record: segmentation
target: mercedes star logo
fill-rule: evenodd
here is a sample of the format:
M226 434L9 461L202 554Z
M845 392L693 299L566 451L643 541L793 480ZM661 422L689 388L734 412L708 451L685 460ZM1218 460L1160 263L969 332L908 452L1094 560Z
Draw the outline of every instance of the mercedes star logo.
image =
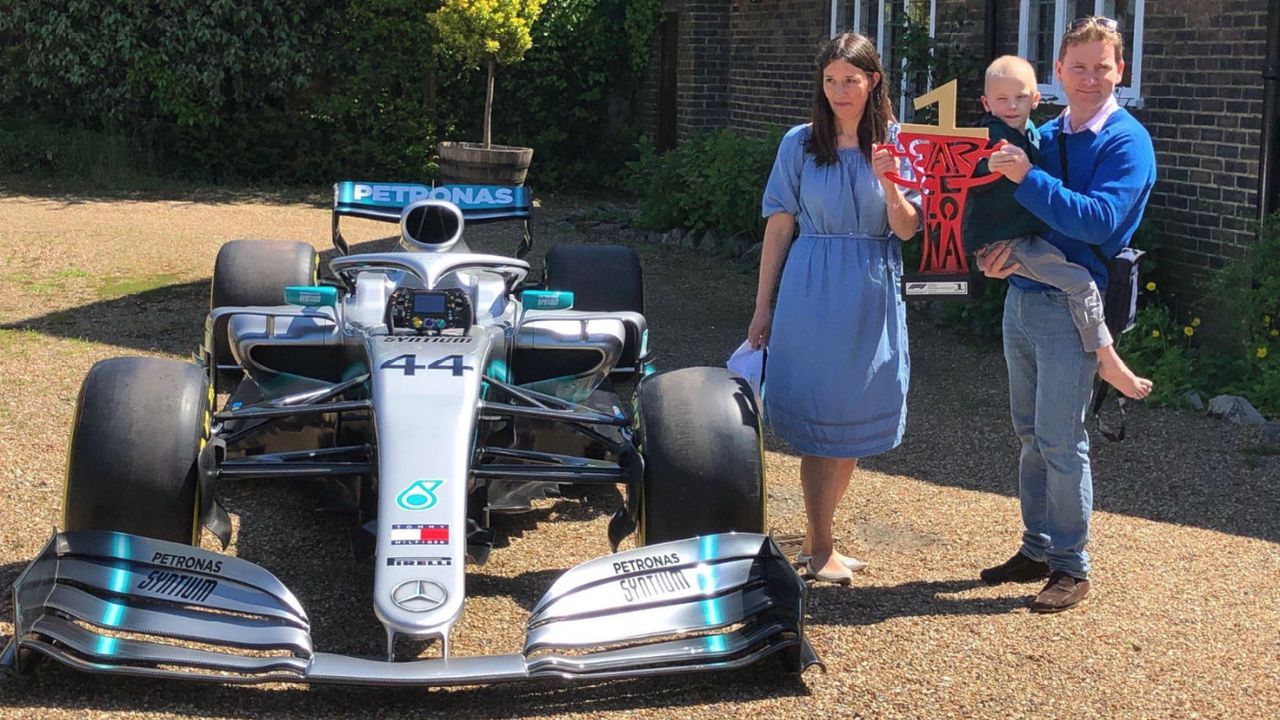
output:
M410 612L426 612L442 606L448 597L446 589L436 582L425 580L411 580L402 583L395 588L392 593L392 601L399 607Z

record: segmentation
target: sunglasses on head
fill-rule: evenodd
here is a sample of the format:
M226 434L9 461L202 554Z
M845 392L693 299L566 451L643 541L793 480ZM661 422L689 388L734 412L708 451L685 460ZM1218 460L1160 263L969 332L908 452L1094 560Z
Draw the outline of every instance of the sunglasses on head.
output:
M1086 16L1075 20L1067 26L1067 32L1074 32L1090 25L1096 25L1106 30L1114 32L1118 32L1118 23L1115 19L1099 16Z

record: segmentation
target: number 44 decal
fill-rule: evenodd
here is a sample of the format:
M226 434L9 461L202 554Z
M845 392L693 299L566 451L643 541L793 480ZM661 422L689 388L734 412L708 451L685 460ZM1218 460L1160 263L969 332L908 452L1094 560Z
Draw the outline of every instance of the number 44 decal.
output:
M418 370L444 370L451 371L452 375L456 377L464 375L464 371L473 370L473 367L464 365L464 356L460 354L453 354L441 357L428 364L423 365L417 362L417 356L413 354L403 354L385 361L380 365L380 369L399 369L407 376L414 376Z

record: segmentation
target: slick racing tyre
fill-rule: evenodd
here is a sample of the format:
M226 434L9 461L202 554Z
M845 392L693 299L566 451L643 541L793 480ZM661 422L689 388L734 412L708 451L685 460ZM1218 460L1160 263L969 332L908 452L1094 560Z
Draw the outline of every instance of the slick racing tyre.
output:
M765 533L767 521L760 420L751 389L723 368L693 367L663 373L644 378L639 387L637 443L645 463L638 515L639 543L645 545L700 535L733 531Z
M546 254L544 284L550 290L566 290L574 292L574 309L590 311L630 311L640 313L644 312L642 272L639 259L634 250L628 247L613 245L562 245L551 248Z
M544 287L550 290L572 291L574 295L573 309L585 311L629 311L643 314L644 308L642 271L639 259L634 250L628 247L615 245L562 245L551 248L547 253L545 261ZM618 364L619 368L635 367L641 339L628 337Z
M283 289L292 285L314 285L317 278L317 256L314 248L303 242L264 240L233 240L223 245L217 256L211 284L210 308L250 306L276 306L284 304ZM229 346L226 325L222 325L215 329L212 348L214 361L218 366L236 364ZM231 382L239 377L234 374L223 375Z
M199 544L197 458L206 440L209 427L210 392L206 377L196 365L179 361L126 356L97 362L89 371L82 383L71 434L63 500L64 529L117 531L188 544Z

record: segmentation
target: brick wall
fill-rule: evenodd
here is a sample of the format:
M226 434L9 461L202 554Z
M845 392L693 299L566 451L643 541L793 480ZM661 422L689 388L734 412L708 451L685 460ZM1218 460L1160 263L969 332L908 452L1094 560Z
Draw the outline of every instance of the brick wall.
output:
M678 124L678 138L682 143L699 131L726 127L730 94L729 74L730 70L729 3L725 0L689 0L682 4L680 18L679 78L677 88Z
M808 121L812 101L814 58L821 45L830 35L830 4L828 0L732 0L731 9L732 61L729 72L730 95L728 125L749 134L758 136L779 125L790 126Z
M1147 1L1142 79L1145 108L1138 114L1152 133L1157 154L1158 178L1147 216L1163 242L1162 259L1177 268L1177 274L1165 273L1165 283L1174 289L1195 294L1195 283L1254 240L1247 223L1257 215L1258 154L1261 128L1266 0L1230 0L1213 4L1188 0Z

